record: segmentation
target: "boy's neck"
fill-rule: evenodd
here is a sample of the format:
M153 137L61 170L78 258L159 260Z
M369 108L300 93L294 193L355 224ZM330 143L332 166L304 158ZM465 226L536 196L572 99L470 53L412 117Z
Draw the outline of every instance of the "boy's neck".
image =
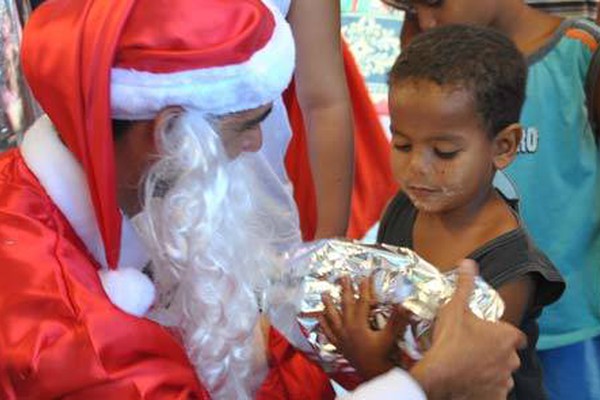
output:
M430 213L423 211L419 211L419 215L421 219L440 226L450 231L460 231L471 226L479 220L480 220L485 211L495 200L497 194L494 188L490 185L489 190L483 192L476 198L462 207L441 213Z
M420 255L443 271L451 269L460 260L490 241L507 232L516 229L520 224L510 208L492 186L489 191L465 206L445 213L428 213L419 211L413 230L413 247Z
M546 44L560 24L563 19L537 10L525 4L521 1L516 1L507 1L505 6L502 7L496 20L492 23L492 27L497 29L512 39L523 54L528 56L534 53Z

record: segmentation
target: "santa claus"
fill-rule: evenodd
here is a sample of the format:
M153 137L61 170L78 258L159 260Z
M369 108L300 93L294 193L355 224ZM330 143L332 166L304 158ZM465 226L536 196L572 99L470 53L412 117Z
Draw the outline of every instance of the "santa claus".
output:
M28 131L20 148L4 154L0 160L0 262L3 272L0 290L0 398L205 398L240 399L252 397L285 398L333 398L333 392L324 373L294 350L274 331L260 326L257 294L278 267L276 252L279 240L297 232L296 215L279 215L272 196L265 195L264 159L254 155L264 140L259 126L290 81L294 63L294 45L289 27L278 10L267 1L171 0L74 1L54 0L39 6L24 31L23 64L27 80L46 114Z

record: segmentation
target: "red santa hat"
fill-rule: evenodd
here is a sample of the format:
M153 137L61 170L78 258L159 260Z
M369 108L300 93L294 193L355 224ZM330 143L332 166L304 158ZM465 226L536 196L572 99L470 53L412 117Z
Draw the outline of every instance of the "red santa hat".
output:
M25 75L37 99L54 124L64 143L83 167L109 267L115 269L119 261L122 219L116 196L116 180L111 119L150 120L164 107L174 105L213 114L221 114L255 108L276 99L290 82L294 64L294 45L289 27L277 9L266 0L52 0L41 5L32 16L24 30L22 58Z

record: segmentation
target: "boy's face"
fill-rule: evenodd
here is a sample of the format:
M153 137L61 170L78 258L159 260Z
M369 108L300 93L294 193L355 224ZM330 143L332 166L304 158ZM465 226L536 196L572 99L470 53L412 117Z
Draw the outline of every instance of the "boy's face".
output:
M464 89L440 86L430 81L404 81L393 84L390 90L390 109L392 140L392 166L394 174L403 191L420 211L442 213L469 206L480 200L489 193L494 172L494 160L493 141L481 124L481 120L475 109L473 96Z
M416 12L420 29L425 30L440 26L451 24L472 24L486 26L491 25L494 19L497 0L409 0L410 4Z

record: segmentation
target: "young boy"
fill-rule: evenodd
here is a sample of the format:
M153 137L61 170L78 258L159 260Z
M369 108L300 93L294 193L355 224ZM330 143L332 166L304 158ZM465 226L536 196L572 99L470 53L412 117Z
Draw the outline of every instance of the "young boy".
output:
M523 102L526 80L526 67L523 57L509 39L490 29L456 25L437 29L418 36L398 58L391 70L389 99L392 137L392 166L401 190L391 202L383 217L378 235L378 242L411 248L443 272L452 271L461 259L469 258L479 262L482 277L498 291L507 306L503 319L520 328L528 337L528 347L520 352L521 367L514 376L515 388L509 398L532 400L546 398L542 385L542 376L535 350L538 332L536 320L545 306L557 300L565 289L562 278L549 260L533 245L512 206L492 184L496 171L506 168L515 157L521 136L521 126L517 123Z
M598 129L600 117L599 50L600 27L586 20L565 20L531 8L521 0L390 0L400 7L410 6L416 13L416 20L421 30L452 23L466 23L490 26L510 37L526 57L529 69L526 99L520 121L525 129L516 160L505 172L518 188L521 216L535 242L559 269L566 280L567 289L560 301L548 308L540 319L540 358L543 364L546 386L552 399L559 400L570 398L589 400L600 398L600 210L600 154L598 150Z

